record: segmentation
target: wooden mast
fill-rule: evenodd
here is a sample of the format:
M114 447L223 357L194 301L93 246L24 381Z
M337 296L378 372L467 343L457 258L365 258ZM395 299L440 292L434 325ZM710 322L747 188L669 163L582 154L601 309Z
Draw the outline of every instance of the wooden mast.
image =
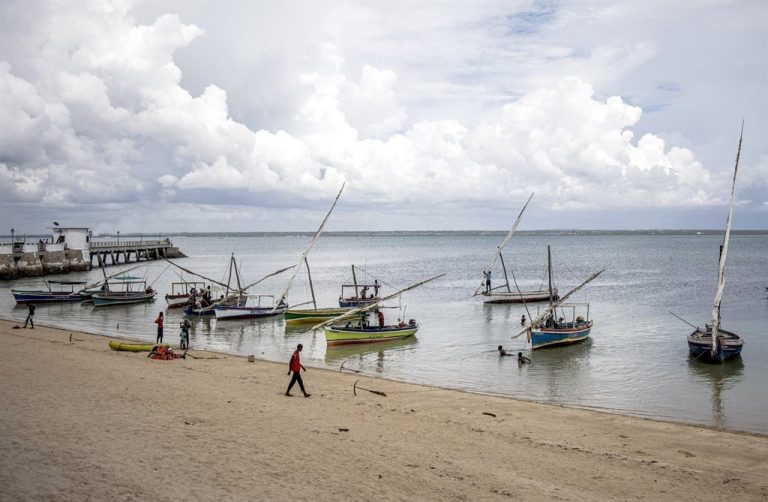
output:
M552 280L551 268L552 270L551 257L551 252L549 244L547 247L548 253L547 270L548 268L548 279L549 301L551 307L554 301L553 293Z
M283 292L278 297L275 308L272 311L276 310L277 306L284 301L295 277L301 267L301 264L304 260L319 238L322 233L323 229L340 197L345 186L345 181L341 187L333 203L319 227L315 235L299 261L292 275L289 279Z
M358 286L356 278L354 263L352 266L352 273L353 281L355 292L355 296L358 300L360 297L358 290Z
M499 255L505 277L505 279L507 291L511 293L510 285L509 282L507 272L503 258L502 254Z
M310 269L307 257L305 255L304 260L307 271L309 285L314 309L317 310L317 306L316 301L311 275Z
M511 230L502 242L498 245L493 258L483 271L486 272L490 271L498 258L499 258L504 247L513 236L530 201L534 195L533 192L521 210ZM480 294L485 285L485 281L475 290L474 297Z
M717 352L717 337L720 326L720 310L722 297L724 290L724 276L725 266L729 243L732 221L736 180L743 136L743 121L742 123L739 142L735 164L732 184L730 205L726 224L726 228L724 236L718 270L718 286L713 304L712 315L712 344L711 354L714 359Z

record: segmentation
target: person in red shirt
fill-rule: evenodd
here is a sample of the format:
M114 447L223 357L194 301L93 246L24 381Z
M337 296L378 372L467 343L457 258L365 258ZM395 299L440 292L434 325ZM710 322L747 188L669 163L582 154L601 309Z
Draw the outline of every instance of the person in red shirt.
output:
M158 316L154 322L158 325L157 332L157 337L156 344L162 344L163 340L163 325L164 321L163 312L161 311Z
M376 313L379 325L380 328L384 328L384 315L382 311L381 310L377 310Z
M310 397L310 394L306 392L303 383L300 372L302 370L306 371L306 368L301 364L300 357L300 353L303 348L303 344L298 344L296 349L293 353L289 363L289 376L293 371L293 376L289 385L285 393L286 396L291 396L290 391L294 384L298 382L300 388L305 398Z

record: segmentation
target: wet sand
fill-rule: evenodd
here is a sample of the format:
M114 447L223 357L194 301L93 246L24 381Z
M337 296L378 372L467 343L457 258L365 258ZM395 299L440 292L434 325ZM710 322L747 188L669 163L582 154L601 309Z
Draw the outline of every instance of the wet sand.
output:
M283 396L288 381L287 365L194 350L186 360L153 361L144 353L110 352L106 337L50 328L12 329L16 322L0 321L0 500L608 500L768 500L768 436L738 433L401 383L358 375L311 368L303 375L311 398ZM387 393L385 397L352 388L356 380L359 386Z

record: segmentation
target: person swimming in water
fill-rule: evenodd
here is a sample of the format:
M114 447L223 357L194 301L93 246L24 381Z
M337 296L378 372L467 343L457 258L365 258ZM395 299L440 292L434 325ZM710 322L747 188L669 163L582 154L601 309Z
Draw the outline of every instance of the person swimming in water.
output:
M531 363L531 360L527 357L522 354L522 352L518 352L518 358L517 360L520 365L524 364Z
M514 354L511 354L505 351L501 345L499 345L498 348L499 355L500 357L507 356L511 356Z

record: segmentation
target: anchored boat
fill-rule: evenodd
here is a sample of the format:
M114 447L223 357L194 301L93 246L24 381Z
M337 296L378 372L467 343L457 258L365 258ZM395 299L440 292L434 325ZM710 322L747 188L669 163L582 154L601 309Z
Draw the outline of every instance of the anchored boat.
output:
M184 281L182 282L173 282L171 285L171 293L165 295L165 298L168 308L182 308L193 298L197 295L198 291L203 291L206 287L205 282Z
M743 338L737 334L720 328L721 320L720 310L724 288L724 279L726 259L729 245L734 203L735 186L743 134L743 123L739 141L732 182L731 198L723 242L720 248L720 255L718 271L718 285L714 300L712 312L712 320L710 324L706 324L704 329L696 328L687 338L690 355L707 362L720 363L726 360L740 355L744 344Z
M483 302L491 304L514 303L529 303L547 301L553 296L557 299L557 289L552 290L542 288L521 290L518 286L516 280L514 289L511 287L502 251L514 234L528 205L534 194L532 194L521 210L512 228L503 241L498 245L493 258L489 264L483 271L484 281L475 291L475 296L482 295ZM492 270L497 260L500 261L505 280L503 286L491 287Z
M150 287L146 286L146 281L140 281L131 280L127 281L122 281L118 283L112 283L122 285L122 290L115 291L115 290L102 291L93 294L91 298L95 307L100 307L143 303L153 301L157 293Z
M352 309L337 317L316 325L311 330L323 328L328 346L348 344L379 342L406 338L415 335L419 328L415 320L411 319L408 324L400 323L393 325L386 325L383 321L383 314L379 314L378 324L372 324L368 323L366 314L379 308L381 303L397 298L404 292L418 287L441 277L446 274L441 274L409 286L371 304Z
M81 301L90 297L90 293L83 293L87 284L85 281L46 281L47 290L29 290L11 289L12 293L16 302L21 304L32 303L55 302L64 302Z
M282 315L287 307L285 303L275 306L274 295L248 295L243 297L246 300L242 306L232 306L218 305L214 307L214 312L216 319L220 320L241 319L271 317L277 315Z
M564 303L567 299L601 274L604 270L600 270L592 275L581 284L559 299L555 299L554 294L550 293L550 303L548 307L539 309L536 317L529 326L511 338L516 338L527 333L533 350L543 348L576 343L587 339L594 323L589 318L589 303ZM548 245L548 266L549 290L553 292L552 281L551 253Z

